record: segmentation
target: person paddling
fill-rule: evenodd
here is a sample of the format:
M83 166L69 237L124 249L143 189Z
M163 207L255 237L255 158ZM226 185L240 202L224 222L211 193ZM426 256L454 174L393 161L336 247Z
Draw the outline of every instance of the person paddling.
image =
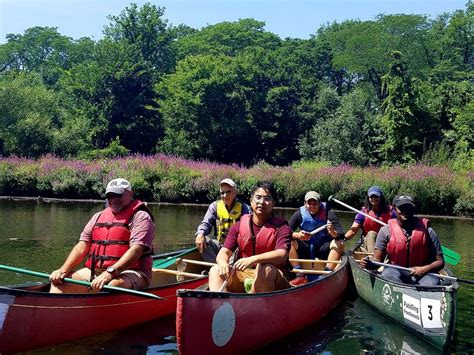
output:
M61 281L66 277L78 280L91 281L91 289L95 291L101 290L104 285L133 289L142 289L149 286L152 276L152 262L154 232L155 228L153 216L145 203L133 198L133 192L131 183L121 177L110 181L107 185L105 193L108 205L104 210L93 215L82 231L79 241L73 249L61 267L50 274L51 288L50 293L86 293L90 290L86 287ZM74 269L85 259L85 266L78 270Z
M304 198L304 205L299 208L290 218L289 225L292 230L292 244L290 252L290 259L313 259L318 258L333 261L339 260L344 251L343 238L343 229L334 211L328 208L326 203L321 201L320 194L314 191L308 191ZM303 274L297 273L295 279L290 282L293 287L308 282L308 278ZM335 268L336 264L329 262L326 266L326 271L331 271ZM299 262L291 261L291 264L295 270L300 268ZM318 232L313 234L309 233L316 230L321 227L324 227Z
M397 218L388 220L388 225L382 227L377 236L373 258L374 261L381 262L388 256L390 264L402 266L411 269L407 271L389 267L385 267L380 277L396 282L411 284L418 284L426 286L438 285L440 281L438 277L427 274L439 272L444 266L444 257L438 237L434 230L430 226L430 221L425 218L419 218L414 215L415 209L415 204L414 200L411 196L406 195L394 197L393 204L396 208ZM373 265L368 258L361 261L361 266L367 268L372 268Z
M397 217L395 210L387 202L382 190L379 186L372 186L368 189L366 200L361 210L362 212L371 216L385 223L390 219ZM378 223L365 216L361 213L358 213L355 217L354 221L352 225L345 235L346 240L350 240L352 238L362 229L361 245L361 251L372 253L374 252L374 247L377 234L381 228L381 224Z

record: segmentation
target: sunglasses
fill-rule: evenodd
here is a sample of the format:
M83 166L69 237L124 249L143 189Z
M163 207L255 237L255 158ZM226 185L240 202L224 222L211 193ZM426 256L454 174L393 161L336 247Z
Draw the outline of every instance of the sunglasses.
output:
M107 195L106 193L106 197L107 199L118 198L122 198L123 194L109 193Z

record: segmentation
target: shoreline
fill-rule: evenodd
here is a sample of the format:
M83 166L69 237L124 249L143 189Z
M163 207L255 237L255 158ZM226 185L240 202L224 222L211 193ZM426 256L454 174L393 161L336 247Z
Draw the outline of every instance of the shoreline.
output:
M74 202L85 203L103 203L105 200L95 199L79 199L57 198L49 198L38 196L39 197L23 196L0 196L0 200L25 201L38 201L47 203L54 202L66 202L70 203ZM452 219L456 219L470 221L474 221L474 218L469 217L457 216L435 215L431 215L417 214L417 216L422 217L429 218ZM159 202L146 202L147 204L154 205L176 205L187 206L206 207L210 204L188 203L181 203ZM278 206L274 208L277 210L296 210L298 207L280 207ZM355 215L355 212L345 210L333 209L335 211L339 213L346 213Z

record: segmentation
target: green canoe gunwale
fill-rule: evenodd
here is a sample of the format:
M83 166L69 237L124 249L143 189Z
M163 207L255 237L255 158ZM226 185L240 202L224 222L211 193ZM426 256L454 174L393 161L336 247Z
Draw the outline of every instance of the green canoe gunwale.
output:
M352 255L354 250L348 251L349 260L355 286L360 297L384 315L396 321L433 345L441 349L445 349L453 338L456 319L457 290L459 286L456 281L443 282L438 286L425 286L404 284L389 281L380 277L377 272L361 268ZM454 276L450 270L445 267L444 271L450 276Z

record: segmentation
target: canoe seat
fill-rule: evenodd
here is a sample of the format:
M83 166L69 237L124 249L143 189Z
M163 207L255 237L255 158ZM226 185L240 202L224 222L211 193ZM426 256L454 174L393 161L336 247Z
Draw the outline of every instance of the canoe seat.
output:
M174 270L168 269L154 269L156 268L152 269L153 273L160 273L172 275L176 275L177 281L183 281L185 277L186 278L204 278L208 276L205 274L199 274L181 271Z

